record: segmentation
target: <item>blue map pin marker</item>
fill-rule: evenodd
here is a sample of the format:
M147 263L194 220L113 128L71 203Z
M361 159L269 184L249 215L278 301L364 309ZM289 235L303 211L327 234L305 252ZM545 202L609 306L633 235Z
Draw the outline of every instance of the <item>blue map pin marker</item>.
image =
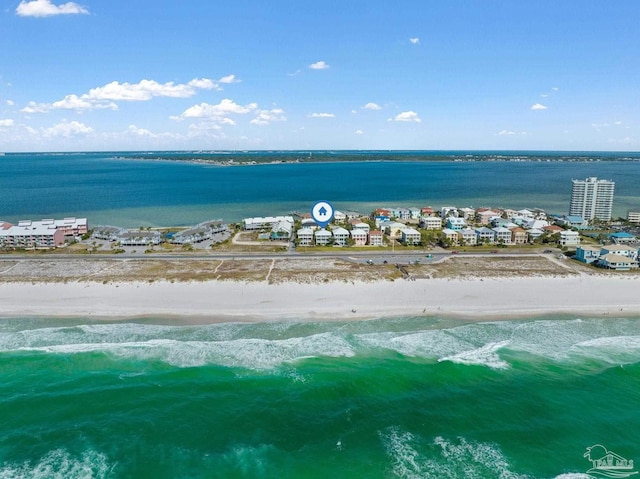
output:
M319 226L323 228L327 226L332 220L334 215L334 209L332 205L327 201L317 201L313 206L311 212L311 217Z

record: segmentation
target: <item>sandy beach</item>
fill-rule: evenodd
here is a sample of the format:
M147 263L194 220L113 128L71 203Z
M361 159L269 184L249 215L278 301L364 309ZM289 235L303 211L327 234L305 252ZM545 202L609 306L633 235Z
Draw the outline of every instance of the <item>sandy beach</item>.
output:
M109 318L160 317L178 317L195 322L299 320L337 320L409 315L451 315L482 319L508 318L559 313L572 313L594 315L640 315L640 276L581 275L568 277L532 277L453 279L427 279L366 282L333 282L314 284L229 281L179 282L116 282L104 284L98 282L0 283L0 316L7 317L47 316Z

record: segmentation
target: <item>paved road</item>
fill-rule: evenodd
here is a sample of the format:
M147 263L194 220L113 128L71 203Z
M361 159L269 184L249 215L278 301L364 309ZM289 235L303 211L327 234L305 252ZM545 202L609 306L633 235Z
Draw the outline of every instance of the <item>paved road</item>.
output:
M161 253L139 254L53 254L39 253L35 254L23 253L0 255L0 261L30 260L37 261L99 260L118 260L122 261L135 260L174 260L179 259L202 260L212 259L223 260L263 259L267 260L293 258L297 259L312 258L328 258L348 260L364 263L382 264L386 262L392 264L412 264L418 261L423 264L431 262L436 262L452 255L451 251L433 252L429 253L424 251L357 251L342 250L334 252L283 252L249 253L245 252L229 253L210 252L202 253ZM539 251L501 251L494 253L489 251L479 252L458 252L458 256L513 256L545 254ZM554 250L554 255L559 252Z

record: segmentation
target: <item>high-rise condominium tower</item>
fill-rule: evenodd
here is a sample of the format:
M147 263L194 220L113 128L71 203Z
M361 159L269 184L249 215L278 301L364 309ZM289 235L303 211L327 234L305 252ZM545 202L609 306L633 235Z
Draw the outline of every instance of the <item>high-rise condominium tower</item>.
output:
M595 177L591 177L584 180L572 180L572 189L569 215L582 216L583 219L590 220L597 219L605 221L611 221L612 207L614 195L615 182L608 180L599 180Z

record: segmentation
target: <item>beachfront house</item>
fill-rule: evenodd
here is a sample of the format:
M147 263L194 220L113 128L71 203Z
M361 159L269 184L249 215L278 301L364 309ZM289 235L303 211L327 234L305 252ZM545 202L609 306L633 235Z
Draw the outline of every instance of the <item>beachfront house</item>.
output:
M461 230L467 226L467 224L464 218L455 217L449 216L446 220L446 227L449 229L459 231L457 230Z
M440 217L430 216L423 216L420 220L420 227L424 229L431 230L438 230L442 228L442 220Z
M627 256L611 253L600 256L597 265L604 268L609 269L620 271L627 271L638 267L638 263Z
M583 246L579 246L576 248L575 259L584 263L589 264L594 263L598 261L601 255L601 248L596 246L590 246L587 245Z
M527 236L528 241L532 243L538 238L545 234L544 230L539 229L535 228L533 229L526 230Z
M523 228L517 227L512 227L514 228L510 228L511 234L511 240L512 244L521 245L521 244L525 244L527 241L527 233Z
M325 229L319 229L314 232L315 239L315 244L318 246L323 246L327 245L331 242L332 238L332 233L329 231Z
M350 237L349 231L341 227L333 229L332 234L333 232L334 244L337 246L347 246L349 235Z
M449 244L454 245L458 245L460 240L460 236L458 231L447 228L442 229L442 233L445 239Z
M382 231L377 230L373 230L369 232L368 237L368 244L371 246L383 246L383 235Z
M420 218L421 212L419 208L415 207L410 207L409 209L408 207L410 219L415 220L419 220Z
M576 246L580 244L580 237L578 232L573 230L564 230L560 232L559 243L561 247L567 247Z
M511 230L505 227L497 227L492 229L495 233L495 237L494 241L499 244L510 245L512 242L512 234Z
M401 240L403 244L408 245L419 245L421 242L421 236L419 232L413 228L406 228L401 231Z
M458 215L464 219L468 221L473 221L475 217L476 211L472 208L464 207L458 209Z
M300 228L296 234L299 246L312 246L313 242L313 229L309 228Z
M92 238L102 240L110 241L114 242L119 240L120 235L125 231L123 228L112 226L94 226L92 233Z
M281 221L273 226L269 237L271 241L272 240L288 241L291 239L294 223L286 221Z
M261 217L247 218L243 219L243 228L246 230L250 230L271 229L275 225L281 222L285 221L289 222L293 224L295 219L291 216L271 216L269 217Z
M446 207L441 207L440 212L441 219L442 218L446 218L450 216L457 217L458 215L458 211L456 207L452 206L444 206Z
M368 236L368 230L355 228L351 230L350 234L355 246L362 246L366 245Z
M616 244L629 244L637 242L637 239L633 234L626 232L617 232L609 235L610 239Z
M477 241L476 233L474 229L468 227L458 231L460 239L462 245L473 246L471 245L476 245Z
M613 244L601 247L601 255L612 254L616 254L627 257L634 261L638 260L638 249L630 246L624 245L620 245Z
M481 225L486 225L490 224L492 218L502 216L499 212L489 209L483 208L479 208L476 213L476 221Z
M367 234L368 233L370 229L370 225L369 224L357 219L351 221L352 229L364 230Z
M345 223L347 219L347 215L344 212L336 210L333 217L333 221L337 223Z
M477 240L477 244L493 244L495 240L495 233L492 229L485 227L481 227L475 229Z

